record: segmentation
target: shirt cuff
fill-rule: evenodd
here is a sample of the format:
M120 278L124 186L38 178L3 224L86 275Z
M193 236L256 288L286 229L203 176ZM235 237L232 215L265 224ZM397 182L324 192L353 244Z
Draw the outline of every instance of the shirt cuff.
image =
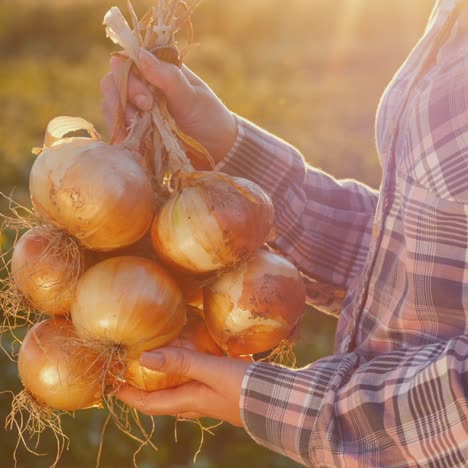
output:
M300 455L296 442L298 429L292 421L288 425L288 406L295 402L290 400L293 396L291 387L287 382L293 383L294 379L291 374L295 371L282 366L257 362L249 367L242 383L240 402L240 416L245 430L254 441L270 450L287 457L301 464L308 463ZM294 414L293 419L298 417ZM301 395L302 400L305 395Z
M231 148L221 161L217 164L216 169L222 172L228 172L229 168L232 164L238 158L246 157L247 153L245 150L245 143L246 135L248 131L248 125L254 125L237 115L233 113L233 117L235 118L237 126L237 135L235 140Z

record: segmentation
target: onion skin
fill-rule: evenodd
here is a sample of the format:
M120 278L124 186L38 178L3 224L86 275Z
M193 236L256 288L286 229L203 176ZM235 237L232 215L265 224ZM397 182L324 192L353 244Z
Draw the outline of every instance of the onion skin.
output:
M150 260L139 257L113 257L91 267L78 281L75 298L72 308L72 320L80 337L88 341L126 346L129 357L136 357L144 351L162 346L177 337L185 324L186 318L186 306L181 292L174 280L163 268Z
M155 201L149 177L132 152L121 147L113 146L87 138L72 138L62 140L51 147L44 150L35 161L30 174L30 192L33 205L43 219L66 231L79 240L82 245L92 250L106 251L116 249L133 243L143 237L150 227L155 211Z
M99 406L102 397L100 384L92 377L98 373L100 368L98 357L87 349L81 348L76 341L70 341L77 338L72 322L64 318L59 317L40 322L30 329L21 346L18 359L18 368L20 377L25 388L31 394L41 403L58 410L71 411Z
M281 256L265 250L259 250L254 258L233 271L225 273L204 289L204 308L205 322L212 337L228 355L235 356L254 354L268 351L288 337L303 315L305 304L305 287L302 277L294 265Z
M263 245L272 231L274 212L272 203L268 195L257 185L250 181L214 172L192 172L184 176L179 189L163 206L153 223L151 230L153 245L158 255L166 262L182 271L189 273L209 273L239 262L250 255Z
M126 383L132 387L149 392L171 388L179 386L190 381L187 377L173 374L169 374L149 369L144 367L139 364L138 360L132 360L127 363L126 373L125 377Z
M208 278L201 276L197 276L181 273L175 270L171 270L171 273L179 286L184 296L186 303L194 309L203 308L203 286L206 282Z
M190 381L191 380L183 376L155 371L144 367L139 364L138 360L128 361L125 378L129 385L144 391L154 391L176 387ZM222 349L213 341L203 321L194 314L178 338L169 343L169 346L182 347L209 354L216 356L224 356Z
M84 250L75 245L67 246L56 245L61 243L61 237L53 238L54 227L41 226L28 230L18 241L13 252L11 264L11 274L17 287L30 303L39 311L51 315L65 315L69 313L77 279L85 270L88 260ZM67 248L74 251L67 251Z

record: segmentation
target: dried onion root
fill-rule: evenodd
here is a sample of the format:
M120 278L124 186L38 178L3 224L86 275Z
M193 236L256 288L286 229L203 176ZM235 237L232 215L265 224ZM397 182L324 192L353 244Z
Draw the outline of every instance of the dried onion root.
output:
M177 427L178 423L182 422L186 422L194 424L200 429L200 441L197 450L194 455L193 459L193 463L196 464L199 456L202 450L205 439L205 432L209 435L214 436L215 435L213 431L222 425L224 421L220 421L214 425L208 426L204 426L202 422L199 418L194 419L186 418L188 417L177 416L174 427L174 438L177 444L178 442L178 434Z
M18 433L18 440L13 453L13 458L16 466L18 461L16 455L21 443L27 451L37 456L42 456L46 454L37 452L37 448L40 443L42 433L47 430L50 430L54 436L56 445L55 458L50 467L52 468L56 467L64 451L69 445L69 437L63 432L61 418L66 412L54 410L41 403L31 394L27 390L23 390L16 395L13 395L11 410L5 421L5 429L10 431L16 429Z

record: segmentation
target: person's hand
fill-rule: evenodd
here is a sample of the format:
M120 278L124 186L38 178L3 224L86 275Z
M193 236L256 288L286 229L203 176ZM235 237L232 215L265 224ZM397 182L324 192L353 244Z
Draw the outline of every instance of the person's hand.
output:
M220 162L232 146L237 135L237 124L233 115L204 82L186 67L179 68L175 65L164 62L159 60L146 50L142 49L140 54L138 66L142 78L137 78L134 73L130 73L128 79L128 105L125 116L128 124L134 116L137 110L148 111L152 108L154 99L151 87L157 88L163 92L167 99L168 109L181 131L201 143L208 151L216 162ZM125 63L124 59L114 56L111 60L111 71L101 80L101 88L103 95L102 110L109 129L113 132L116 124L120 103L118 87L120 78ZM120 133L120 139L126 136Z
M143 413L150 415L173 415L192 419L199 417L210 417L226 421L236 426L242 426L239 404L242 380L250 364L242 360L224 357L217 357L183 348L173 347L165 347L142 355L140 363L147 368L163 372L185 376L194 380L175 388L147 392L128 386L123 387L118 390L116 396L125 403Z

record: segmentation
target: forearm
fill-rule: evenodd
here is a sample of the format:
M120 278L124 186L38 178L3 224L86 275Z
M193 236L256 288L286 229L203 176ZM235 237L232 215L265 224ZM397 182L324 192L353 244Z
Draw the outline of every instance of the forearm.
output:
M304 369L294 370L258 363L251 366L243 382L241 401L241 412L245 428L258 443L306 465L321 466L433 466L441 466L462 467L468 458L468 362L467 358L468 336L462 336L445 342L389 353L365 363L357 352L323 359Z
M272 198L276 210L275 225L277 238L271 245L281 251L297 264L305 275L326 282L346 287L351 279L359 272L365 259L370 241L373 220L378 196L377 192L364 185L352 180L339 181L319 170L308 166L299 152L287 143L237 116L239 133L232 149L218 167L222 171L252 180L262 186Z

